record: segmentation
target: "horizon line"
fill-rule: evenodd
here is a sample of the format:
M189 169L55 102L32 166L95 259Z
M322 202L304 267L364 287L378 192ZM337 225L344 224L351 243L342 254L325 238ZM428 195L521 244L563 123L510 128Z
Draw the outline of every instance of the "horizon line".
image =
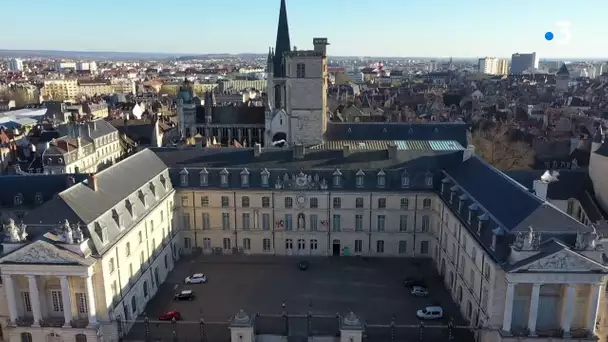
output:
M91 50L70 50L32 49L8 49L4 48L0 50L0 54L3 52L25 52L48 53L52 52L59 53L85 53L108 54L116 53L121 54L138 54L140 55L151 54L168 57L190 57L205 56L226 55L230 56L249 55L267 55L267 52L262 53L250 52L228 53L180 53L154 52L146 51L142 52L132 51ZM448 56L444 55L440 56L383 56L361 55L330 55L327 57L342 58L350 57L363 58L378 58L401 59L413 58L426 59L431 59L435 58L440 59L477 59L487 57L493 57L501 59L510 59L512 56ZM538 60L563 59L579 59L608 60L608 56L604 57L547 57L541 58Z

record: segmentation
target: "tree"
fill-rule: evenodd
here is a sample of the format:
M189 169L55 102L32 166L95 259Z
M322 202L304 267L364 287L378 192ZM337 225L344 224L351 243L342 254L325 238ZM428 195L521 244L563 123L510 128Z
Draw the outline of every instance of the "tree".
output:
M534 161L534 152L531 146L524 141L520 140L515 136L514 131L508 123L495 122L485 125L481 125L471 134L471 142L475 147L476 153L493 166L502 171L530 169Z

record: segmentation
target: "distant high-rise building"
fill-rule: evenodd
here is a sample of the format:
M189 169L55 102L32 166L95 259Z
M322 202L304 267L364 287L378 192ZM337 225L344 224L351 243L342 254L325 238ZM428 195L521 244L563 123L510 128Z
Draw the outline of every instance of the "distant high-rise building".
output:
M507 73L508 67L508 63L506 60L502 60L494 57L487 57L479 59L478 64L478 70L480 73L492 75L503 75Z
M23 61L20 59L10 59L8 63L8 70L14 72L18 72L23 70Z
M539 61L536 52L527 54L526 52L522 54L518 53L513 54L511 60L511 74L522 74L524 71L532 69L537 69L539 65Z

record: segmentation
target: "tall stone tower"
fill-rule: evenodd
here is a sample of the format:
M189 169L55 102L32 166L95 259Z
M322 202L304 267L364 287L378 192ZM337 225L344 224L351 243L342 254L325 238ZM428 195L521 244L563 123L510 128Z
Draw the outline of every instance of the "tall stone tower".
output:
M291 50L285 0L281 0L276 42L274 50L269 50L267 70L268 86L267 92L268 102L268 107L266 115L266 140L268 145L282 141L289 145L299 143L311 145L321 142L327 125L327 64L326 51L328 43L326 38L313 38L313 50Z

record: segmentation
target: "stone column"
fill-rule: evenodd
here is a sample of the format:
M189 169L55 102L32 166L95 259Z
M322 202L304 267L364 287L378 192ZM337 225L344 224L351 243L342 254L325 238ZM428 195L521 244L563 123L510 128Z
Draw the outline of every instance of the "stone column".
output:
M364 326L357 316L353 312L349 312L343 319L341 323L340 330L340 342L361 342L363 337Z
M228 146L232 146L233 142L233 128L228 128Z
M502 330L506 332L510 332L511 331L513 303L514 297L515 283L507 283L507 287L504 310L503 325Z
M575 308L576 291L576 287L571 284L566 284L566 291L564 311L563 310L561 326L564 333L564 337L568 337L571 336L571 326L574 314Z
M239 143L242 143L243 141L243 129L241 128L237 128L237 139Z
M263 132L261 128L259 129L258 130L258 143L263 144Z
M18 318L18 313L16 301L16 295L13 280L11 275L3 275L2 277L7 299L9 312L10 322L11 325L15 325Z
M41 316L40 298L36 275L27 275L30 295L30 299L34 321L32 326L38 327L40 326Z
M255 336L253 326L253 322L249 315L248 315L242 308L237 315L233 317L231 321L229 326L231 338L231 342L255 342Z
M93 284L92 275L90 276L84 277L85 279L86 292L87 298L87 302L88 318L89 322L88 327L95 327L97 324L96 308L95 301L95 294Z
M71 327L71 321L73 320L72 303L68 280L67 276L59 276L60 280L61 291L62 297L64 316L64 327Z
M588 307L588 317L586 325L586 328L590 333L595 334L597 317L598 316L600 300L602 285L600 284L592 284L590 290L589 302Z
M530 336L536 336L536 329L538 310L540 291L541 284L533 284L530 302L528 322L528 328Z
M253 140L252 142L253 136L253 132L251 128L249 128L247 129L248 141L248 147L252 147L253 145Z

